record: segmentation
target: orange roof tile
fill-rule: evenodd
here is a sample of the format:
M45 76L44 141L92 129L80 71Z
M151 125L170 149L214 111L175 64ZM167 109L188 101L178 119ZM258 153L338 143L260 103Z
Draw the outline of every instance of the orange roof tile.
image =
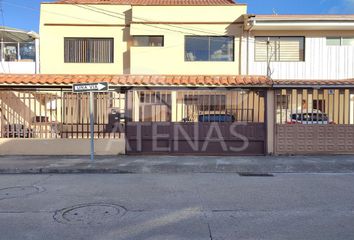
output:
M344 86L349 85L353 86L354 84L354 79L343 79L341 80L273 80L273 85L276 86Z
M285 15L279 14L281 15L266 15L259 14L255 15L250 16L256 20L284 20L291 20L302 21L300 20L307 21L313 21L317 20L322 21L328 21L332 20L337 21L344 21L348 20L353 21L354 19L354 14L344 14L340 15L334 14L320 14L316 15L312 14L307 14L299 15L295 14L291 15L292 14Z
M237 86L271 86L272 82L271 80L264 76L232 76L222 75L218 76L214 75L210 75L206 76L202 75L47 75L41 74L33 75L11 74L0 74L0 85L71 85L75 83L83 83L106 82L110 83L111 85L124 86L196 86L194 87L202 86L230 87Z
M235 5L236 3L232 0L59 0L53 3L74 4L105 4L128 5L149 5L162 6L166 5L175 6L179 5L183 6L187 5L188 6L197 6L202 5L200 6L215 5Z

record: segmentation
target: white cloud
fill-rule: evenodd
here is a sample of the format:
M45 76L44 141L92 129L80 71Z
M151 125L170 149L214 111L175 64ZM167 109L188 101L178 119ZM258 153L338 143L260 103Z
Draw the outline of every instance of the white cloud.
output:
M343 14L354 13L354 0L338 0L336 4L336 5L329 9L328 13L333 14ZM321 4L326 3L324 2L333 1L331 0L321 0Z
M354 8L354 0L344 0L345 4L350 7L353 8Z

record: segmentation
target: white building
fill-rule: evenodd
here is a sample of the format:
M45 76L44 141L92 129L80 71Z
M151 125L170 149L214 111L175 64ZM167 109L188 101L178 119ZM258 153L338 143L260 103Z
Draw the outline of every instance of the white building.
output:
M39 35L34 32L29 32L17 29L10 28L4 27L0 27L0 45L1 49L0 54L0 73L13 74L35 74L39 73Z
M245 23L246 33L244 39L245 44L243 49L244 55L243 73L253 75L267 75L267 71L273 80L333 80L354 79L354 15L256 15L254 16L249 16Z

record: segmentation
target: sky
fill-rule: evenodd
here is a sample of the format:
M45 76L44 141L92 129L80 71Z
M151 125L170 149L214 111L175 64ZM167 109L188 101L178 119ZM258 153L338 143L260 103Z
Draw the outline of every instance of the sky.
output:
M257 14L271 14L275 13L280 14L354 14L354 0L237 0L238 3L248 3L248 13ZM2 1L2 7L4 15L3 22L2 19L0 25L22 29L30 31L31 30L38 32L39 24L39 19L40 3L44 0L0 0L0 4Z

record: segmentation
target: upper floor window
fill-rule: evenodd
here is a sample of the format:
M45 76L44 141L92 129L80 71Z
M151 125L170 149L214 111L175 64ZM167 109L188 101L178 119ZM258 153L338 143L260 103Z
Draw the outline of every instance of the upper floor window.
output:
M234 37L228 36L185 36L185 61L234 61Z
M354 37L328 37L326 38L327 46L354 46Z
M113 38L64 38L64 57L65 63L113 63L113 48L114 42Z
M264 62L270 61L277 62L294 62L305 61L305 37L255 37L255 61Z
M133 36L133 46L142 47L151 47L149 46L158 47L163 47L164 45L164 36Z
M6 43L6 42L0 45L0 57L3 61L10 62L34 62L36 59L36 50L35 43L33 42L12 42Z

